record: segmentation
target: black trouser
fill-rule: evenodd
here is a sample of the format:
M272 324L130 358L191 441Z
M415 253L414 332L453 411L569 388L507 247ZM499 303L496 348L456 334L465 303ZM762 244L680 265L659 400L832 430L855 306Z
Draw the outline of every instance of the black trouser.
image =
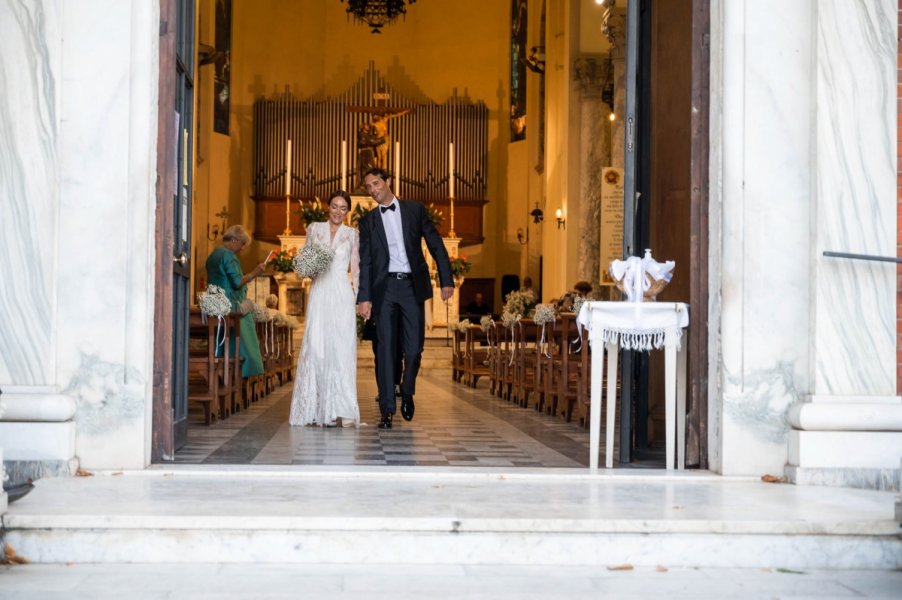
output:
M415 295L413 281L409 279L400 280L391 278L387 282L384 295L376 313L377 349L376 372L380 409L383 414L396 413L396 402L394 391L397 367L396 362L399 355L403 357L404 367L400 385L402 394L414 396L415 392L415 381L419 369L425 334L425 320L423 303L418 301Z
M398 348L395 353L394 384L396 388L399 388L401 381L403 369L402 359L402 355ZM378 334L374 332L372 339L372 348L374 355L375 369L378 374L379 355L378 352ZM396 335L400 336L400 332L396 332Z

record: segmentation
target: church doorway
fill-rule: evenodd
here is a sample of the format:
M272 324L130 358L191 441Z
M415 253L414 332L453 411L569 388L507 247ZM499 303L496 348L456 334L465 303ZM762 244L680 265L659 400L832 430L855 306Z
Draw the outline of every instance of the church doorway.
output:
M456 76L459 48L499 35L474 33L448 15L442 27L429 25L425 5L410 6L406 24L430 33L430 52L380 50L375 41L400 49L390 26L361 44L330 11L345 4L327 1L277 15L254 15L226 0L161 0L161 11L169 27L181 21L193 24L178 35L179 44L192 44L197 33L197 50L184 46L161 62L161 113L172 114L170 96L183 103L188 135L178 144L164 123L160 128L160 173L173 185L158 194L158 308L156 327L153 462L172 462L184 445L188 427L205 427L187 402L185 365L188 344L179 321L204 287L203 262L227 225L242 223L255 233L246 270L278 245L278 236L291 227L300 228L304 209L275 196L254 198L257 179L271 176L256 170L254 98L274 98L287 92L312 102L336 95L364 69L358 55L374 56L385 78L415 100L456 96L487 102L489 118L485 170L458 183L458 197L482 176L488 193L470 208L463 199L453 208L445 198L433 204L445 214L444 233L456 208L456 230L472 237L459 253L477 257L472 279L498 315L504 301L500 287L503 274L534 274L537 288L546 300L565 292L551 288L558 261L542 249L542 227L555 228L552 210L542 224L534 209L546 206L547 180L556 176L549 168L537 176L534 161L538 151L551 152L549 131L562 138L579 135L579 122L554 120L537 109L550 90L539 91L539 60L544 71L573 64L574 51L559 59L539 53L540 42L560 34L544 26L580 28L580 11L599 10L594 0L510 2L503 10L490 10L509 40L515 13L529 14L525 54L531 66L525 80L527 110L537 118L525 120L512 114L510 46L503 43L503 76L484 77L489 85L467 80L466 70L479 74L483 66L472 61ZM677 260L678 275L659 300L687 301L691 306L687 466L707 467L707 202L708 0L648 2L609 2L626 23L624 103L620 116L625 187L623 249L628 256L652 247L657 258ZM616 452L621 464L664 466L659 449L663 439L662 366L657 357L623 355L623 395L616 429L624 441ZM485 443L526 447L539 440L569 459L572 448L561 440L587 435L578 423L562 434L560 421L518 421L518 412L440 376L425 375L422 387L434 398L460 403L460 410L447 418L468 422L481 411L495 419L475 426L494 435L503 428L510 435ZM404 162L400 169L412 192L419 181L437 183L441 175L428 168L419 180ZM272 429L277 390L255 424L257 432ZM532 467L565 466L539 458L527 452L517 462ZM341 139L332 139L323 154L347 157ZM467 19L485 8L480 0L460 3ZM361 408L373 400L365 375L359 388ZM527 181L523 203L518 172L512 165L522 158ZM289 288L280 297L293 293L294 312L303 313L303 294ZM318 175L296 167L291 176L296 183ZM394 132L409 117L396 112L398 118L382 124ZM240 452L222 462L261 462ZM575 238L580 230L574 218L567 225L565 236ZM525 143L516 141L515 123L525 124ZM311 68L284 70L283 66L309 60ZM393 146L386 147L385 159L394 167ZM239 419L230 416L219 428L233 427ZM294 137L294 156L301 152L301 139ZM424 66L432 59L443 68ZM343 180L341 167L333 186ZM290 381L280 393L290 394Z

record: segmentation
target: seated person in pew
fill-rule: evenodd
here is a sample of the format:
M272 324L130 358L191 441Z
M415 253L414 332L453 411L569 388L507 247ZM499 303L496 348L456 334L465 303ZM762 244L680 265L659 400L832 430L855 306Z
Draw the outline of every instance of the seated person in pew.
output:
M474 300L469 303L466 307L464 317L469 319L474 323L478 323L482 316L491 314L491 309L484 299L482 292L477 292L474 297Z

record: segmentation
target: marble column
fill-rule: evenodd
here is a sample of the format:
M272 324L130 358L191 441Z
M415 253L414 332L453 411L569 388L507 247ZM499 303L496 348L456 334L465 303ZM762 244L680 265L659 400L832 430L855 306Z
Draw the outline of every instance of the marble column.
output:
M613 66L614 88L614 105L615 121L609 125L611 139L611 161L608 166L623 168L625 159L624 142L624 118L626 111L626 7L618 8L616 5L605 9L602 31L611 44L611 57Z
M605 57L583 57L577 58L574 64L575 81L580 91L580 197L578 222L570 224L577 227L578 237L577 278L594 284L598 283L599 266L601 173L603 168L610 164L610 130L608 116L610 108L602 101L601 92L604 81Z
M876 0L860 3L825 0L816 3L816 124L814 134L816 192L810 220L812 236L810 280L810 391L790 409L789 476L796 482L899 489L902 448L902 403L896 393L896 270L893 264L823 257L826 250L884 256L896 256L896 102L898 1Z

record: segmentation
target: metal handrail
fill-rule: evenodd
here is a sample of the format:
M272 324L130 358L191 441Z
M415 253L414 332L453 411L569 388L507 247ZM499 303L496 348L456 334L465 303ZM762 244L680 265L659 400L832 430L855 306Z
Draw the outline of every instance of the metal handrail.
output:
M894 263L898 264L902 263L902 258L898 257L879 256L862 254L848 253L829 251L824 251L823 256L828 257L843 258L863 260Z

